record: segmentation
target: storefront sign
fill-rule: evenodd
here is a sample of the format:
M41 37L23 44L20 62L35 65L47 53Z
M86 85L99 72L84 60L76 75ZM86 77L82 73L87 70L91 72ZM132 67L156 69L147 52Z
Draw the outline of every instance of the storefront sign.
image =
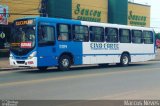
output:
M77 3L76 8L74 11L74 15L75 13L77 15L77 19L81 20L88 21L100 22L101 20L101 16L102 12L98 10L93 10L89 9L81 8L81 6L82 5L78 4Z
M147 16L139 15L134 14L132 11L129 11L129 16L128 17L130 25L137 26L146 26L147 18Z
M102 1L96 0L72 0L72 18L75 19L81 20L84 21L101 22L105 23L108 22L108 0L100 0Z
M8 6L0 5L0 24L5 25L9 24L8 23Z
M134 26L149 27L150 27L150 6L146 5L136 4L138 3L133 3L129 2L128 5L128 25Z

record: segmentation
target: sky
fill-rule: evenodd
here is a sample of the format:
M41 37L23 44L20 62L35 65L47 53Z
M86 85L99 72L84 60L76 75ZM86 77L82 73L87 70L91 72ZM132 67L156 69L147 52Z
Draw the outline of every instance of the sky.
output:
M133 0L135 3L146 4L151 6L151 27L155 27L154 28L156 32L160 32L160 7L159 0Z

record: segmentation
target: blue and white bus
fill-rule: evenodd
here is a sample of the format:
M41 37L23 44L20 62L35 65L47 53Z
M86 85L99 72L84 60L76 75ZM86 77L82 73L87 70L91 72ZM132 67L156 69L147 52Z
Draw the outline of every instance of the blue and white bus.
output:
M81 21L77 20L61 19L53 18L35 17L33 18L26 18L15 20L13 26L11 47L10 62L11 66L30 67L36 67L41 70L44 70L50 67L54 66L59 67L60 70L69 70L70 66L74 65L101 64L117 63L123 66L127 66L131 62L139 62L151 60L155 58L155 41L154 32L152 28L148 28L131 26L112 24L92 22Z

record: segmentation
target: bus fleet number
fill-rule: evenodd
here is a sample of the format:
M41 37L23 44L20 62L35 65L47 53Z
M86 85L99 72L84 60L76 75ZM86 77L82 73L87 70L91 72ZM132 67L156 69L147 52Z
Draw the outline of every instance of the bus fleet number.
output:
M67 49L67 45L59 45L59 48L62 49Z

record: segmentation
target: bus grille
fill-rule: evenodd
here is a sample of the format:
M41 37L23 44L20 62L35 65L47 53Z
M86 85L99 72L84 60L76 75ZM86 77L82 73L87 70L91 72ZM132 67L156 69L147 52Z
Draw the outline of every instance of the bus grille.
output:
M24 61L17 61L17 64L24 64L26 62Z

